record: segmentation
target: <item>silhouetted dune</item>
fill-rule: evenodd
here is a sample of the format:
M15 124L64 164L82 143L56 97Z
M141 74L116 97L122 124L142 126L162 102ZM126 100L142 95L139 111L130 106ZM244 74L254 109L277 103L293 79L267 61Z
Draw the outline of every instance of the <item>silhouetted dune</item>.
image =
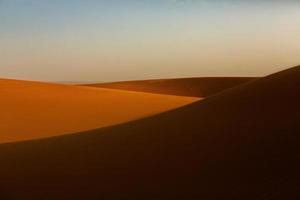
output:
M250 81L256 79L252 77L211 77L207 78L189 78L167 79L148 80L134 81L129 81L108 83L96 84L90 84L86 86L109 88L136 91L155 93L177 95L184 96L207 97L215 94L224 90Z
M182 106L198 100L198 98L177 97L177 96L151 94L100 88L93 88L77 86L71 86L25 81L0 79L0 143L14 141L47 137L89 130L93 129L122 123L138 119Z
M249 83L229 90L212 97L166 113L113 127L109 127L84 133L40 140L0 145L0 191L3 196L13 199L31 198L52 199L164 199L242 200L255 200L270 199L274 200L299 199L300 175L300 128L299 124L300 114L300 95L299 91L300 79L300 66Z

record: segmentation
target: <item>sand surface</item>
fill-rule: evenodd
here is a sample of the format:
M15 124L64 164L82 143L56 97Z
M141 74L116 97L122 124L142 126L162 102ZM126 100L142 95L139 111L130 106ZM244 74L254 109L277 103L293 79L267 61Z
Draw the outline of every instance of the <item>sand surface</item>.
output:
M162 95L98 88L93 88L77 86L69 86L34 82L0 79L0 111L0 143L7 142L40 138L47 137L93 129L118 124L152 115L182 106L199 100L199 98L170 96L171 95Z
M300 79L300 66L228 90L207 99L165 113L120 125L82 133L32 141L4 144L0 145L0 194L7 199L147 199L176 199L231 200L235 199L252 200L264 199L281 200L295 200L300 198L299 186L300 174L300 128L299 124L300 114L300 95L299 91Z
M90 84L87 86L97 87L119 89L133 91L149 92L154 93L167 94L185 96L191 96L205 98L212 95L216 94L224 90L256 79L252 77L210 77L206 78L189 78L167 79L148 80L134 81L128 81L108 83L96 84Z

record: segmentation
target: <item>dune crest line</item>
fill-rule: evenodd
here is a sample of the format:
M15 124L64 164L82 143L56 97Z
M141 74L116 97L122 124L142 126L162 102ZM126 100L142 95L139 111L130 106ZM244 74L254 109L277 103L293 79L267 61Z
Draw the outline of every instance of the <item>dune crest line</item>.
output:
M300 112L300 94L298 88L300 84L300 66L235 87L203 100L178 109L136 121L92 131L35 141L5 144L0 145L0 183L3 194L12 199L50 197L54 199L90 198L119 199L198 199L212 200L221 199L227 200L238 199L252 200L269 198L278 200L289 199L295 199L299 198L300 160L299 156L300 128L299 124Z
M94 88L78 86L69 86L65 85L13 80L4 79L0 79L0 93L1 97L0 104L0 108L1 112L0 117L0 143L42 138L67 134L99 128L114 125L149 116L176 108L200 100L200 98L188 97L184 97L136 92L124 91L114 89L100 88Z

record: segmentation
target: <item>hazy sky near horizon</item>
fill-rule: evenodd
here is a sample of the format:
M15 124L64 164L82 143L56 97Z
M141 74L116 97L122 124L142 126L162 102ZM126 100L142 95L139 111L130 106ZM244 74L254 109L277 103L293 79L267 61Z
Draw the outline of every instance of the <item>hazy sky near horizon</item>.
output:
M49 81L103 81L200 76L260 76L300 64L300 2L296 0L160 0L0 0L0 77Z

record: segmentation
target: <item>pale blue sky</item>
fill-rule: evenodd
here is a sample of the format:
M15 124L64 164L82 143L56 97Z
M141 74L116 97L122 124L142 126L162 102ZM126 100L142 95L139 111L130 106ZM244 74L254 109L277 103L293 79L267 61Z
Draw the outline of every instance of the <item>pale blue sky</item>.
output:
M250 1L228 0L102 0L0 0L0 77L49 81L111 81L135 79L161 78L199 76L259 76L274 72L300 63L300 2L291 0L254 0Z

